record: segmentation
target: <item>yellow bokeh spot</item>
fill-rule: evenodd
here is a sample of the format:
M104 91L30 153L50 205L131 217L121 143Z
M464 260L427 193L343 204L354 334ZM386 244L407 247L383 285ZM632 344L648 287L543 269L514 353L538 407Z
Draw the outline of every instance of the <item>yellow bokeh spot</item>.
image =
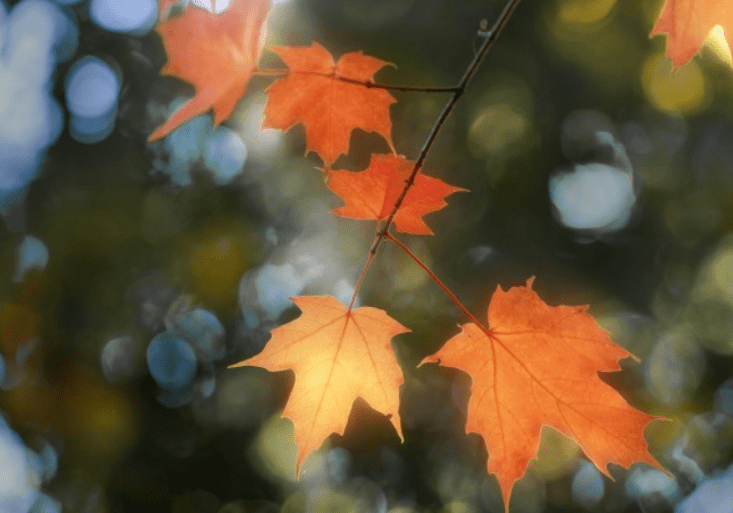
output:
M727 42L722 26L716 25L711 31L704 43L707 46L712 50L715 55L730 66L733 66L733 59L730 48Z
M599 22L606 18L616 4L616 0L563 0L559 6L558 13L563 22L575 24L587 24Z
M485 156L490 156L501 152L511 145L523 139L529 130L530 125L525 113L519 112L511 104L499 103L488 107L475 119L469 130L468 138L472 153Z
M17 386L2 393L0 399L2 407L17 424L32 424L41 425L56 424L57 418L52 414L56 410L55 391L47 381L25 379Z
M708 349L717 353L728 355L733 354L733 318L731 314L733 310L733 234L729 234L722 240L717 248L702 262L692 290L691 298L694 302L687 310L687 318L695 329L695 334Z
M523 77L510 72L500 70L492 76L491 81L485 87L486 91L475 108L477 114L473 119L467 133L468 148L474 157L487 160L494 181L499 180L505 167L495 164L509 160L522 153L534 140L533 118L534 114L534 90L528 81Z
M126 395L108 384L95 372L82 366L77 366L67 371L57 386L63 391L59 403L62 424L64 431L80 456L89 461L106 462L114 459L134 445L139 434L135 409Z
M234 223L229 223L216 228L205 229L190 239L186 251L188 255L188 276L192 293L215 306L225 304L236 297L237 284L242 274L259 260L259 246L253 238L250 228Z
M701 110L709 104L710 97L703 74L695 61L690 61L684 66L673 72L671 62L664 54L660 53L652 56L646 61L642 69L642 86L646 97L650 104L662 111L673 113L692 114Z
M36 335L36 312L29 307L21 304L6 302L0 304L0 348L6 357L13 357L17 348L28 342L30 339Z
M733 305L733 233L724 238L716 250L710 255L706 259L702 264L693 289L693 300L700 301L711 299L721 300Z
M548 427L542 429L540 442L537 459L531 461L530 465L533 471L540 477L547 481L557 479L571 472L575 467L576 463L576 459L580 454L580 449L576 443L566 436L554 429Z
M297 448L294 438L293 422L278 415L274 415L264 423L251 448L251 454L254 458L255 462L265 474L282 481L289 482L296 482L296 466Z
M475 506L466 502L458 501L454 501L445 505L440 511L440 513L475 513L478 511Z
M244 255L244 246L242 241L230 236L224 235L212 237L195 245L192 252L191 270L198 289L203 289L206 295L217 295L225 292L234 286L244 269L242 263Z
M392 286L394 291L405 292L414 291L429 282L429 276L423 271L419 267L415 266L413 261L408 257L400 252L395 256L392 271ZM433 259L428 245L423 240L419 240L414 243L412 250L428 266L432 265Z

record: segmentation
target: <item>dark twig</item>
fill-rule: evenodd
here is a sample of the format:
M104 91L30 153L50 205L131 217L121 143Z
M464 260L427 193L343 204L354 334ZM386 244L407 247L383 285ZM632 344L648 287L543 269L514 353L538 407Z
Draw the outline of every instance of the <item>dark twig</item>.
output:
M518 4L521 0L509 0L499 17L488 33L478 52L466 70L462 79L455 88L452 96L443 108L424 144L401 193L397 199L390 213L378 234L370 250L371 253L376 253L377 248L385 237L392 222L408 191L414 183L416 176L445 121L450 114L486 55Z
M423 146L410 174L386 221L378 224L377 232L366 262L360 276L358 284L354 291L349 308L350 312L361 284L381 242L388 237L389 228L410 187L414 184L415 178L444 123L481 63L518 4L521 0L509 0L507 4L492 28L486 35L486 39L469 65L458 85L452 88L445 88L453 93L440 114ZM480 326L482 326L455 297L452 293L448 294L465 313ZM447 291L446 287L442 285L434 274L429 272L430 276L434 278L443 290ZM417 89L403 89L407 90L419 90ZM399 245L398 241L394 241Z
M369 81L365 82L343 77L337 77L339 80L350 83L361 85L367 88L374 88L399 91L429 92L432 93L442 93L451 92L455 94L458 90L458 86L442 87L430 87L401 85L390 85L377 83Z
M488 328L469 311L458 298L435 274L428 266L424 263L406 246L389 232L386 232L385 238L393 243L409 256L415 263L423 269L438 286L465 315L488 336L490 336L490 332Z
M336 76L335 79L345 82L363 86L363 87L408 92L445 93L456 93L459 86L439 87L411 86L412 85L391 85L378 83L371 81L362 81L345 77L340 77ZM285 69L261 69L259 68L252 73L257 76L272 77L280 77L288 75L289 70ZM316 75L321 75L323 74L312 72ZM307 74L308 72L301 72L301 74Z

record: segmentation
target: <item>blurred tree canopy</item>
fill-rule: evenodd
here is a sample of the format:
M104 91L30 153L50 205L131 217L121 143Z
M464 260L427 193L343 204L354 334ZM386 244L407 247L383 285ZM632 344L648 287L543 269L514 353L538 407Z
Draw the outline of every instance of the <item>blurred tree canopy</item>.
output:
M0 376L0 510L10 512L132 512L213 513L357 511L401 513L503 511L497 481L486 473L487 447L464 429L470 381L463 373L416 364L456 332L463 315L410 259L383 245L359 295L359 303L382 308L412 331L392 343L406 377L400 400L405 442L401 444L388 420L358 401L344 436L332 437L295 478L292 424L279 416L294 380L292 374L226 366L261 351L270 330L299 315L288 296L328 293L348 302L372 241L373 225L329 215L340 202L326 191L316 158L303 157L303 131L260 131L267 78L256 78L231 117L214 130L210 115L201 115L158 143L146 138L193 90L187 83L158 75L167 56L153 27L159 6L152 0L130 0L122 15L106 0L0 0ZM652 424L645 432L652 452L672 476L641 466L611 469L615 482L602 477L573 443L549 429L527 475L515 486L510 512L718 512L733 500L733 74L713 44L674 74L664 54L664 37L648 38L662 1L602 0L525 0L518 8L441 133L424 166L429 173L472 192L451 197L449 207L428 217L436 237L405 237L410 246L477 316L483 317L491 291L536 277L535 288L550 304L585 304L616 341L643 360L605 378L636 407L671 420ZM482 20L494 21L504 0L284 0L276 4L269 20L267 44L296 46L319 42L336 55L358 50L396 64L376 75L380 83L454 86L482 40ZM395 93L393 138L399 154L415 157L446 98L439 94ZM337 162L344 169L363 169L372 151L387 151L383 141L362 132L354 135L352 153ZM281 67L273 52L264 52L262 67Z

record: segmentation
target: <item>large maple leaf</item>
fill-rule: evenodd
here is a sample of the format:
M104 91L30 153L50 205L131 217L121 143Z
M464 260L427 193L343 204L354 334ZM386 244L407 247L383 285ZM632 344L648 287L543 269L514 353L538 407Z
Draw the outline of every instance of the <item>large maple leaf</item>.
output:
M392 149L391 126L389 106L396 101L385 89L371 88L353 82L371 82L375 73L389 63L357 52L347 53L335 63L329 52L316 42L309 47L278 47L272 48L290 69L288 75L274 82L268 89L268 101L264 111L264 127L286 130L300 122L305 126L306 152L315 151L328 167L342 154L348 153L351 134L354 128L376 132L384 137Z
M232 0L227 10L217 15L188 4L184 15L161 20L156 27L162 39L168 59L161 71L163 75L175 76L192 84L196 89L195 96L181 107L162 125L149 136L150 142L164 137L187 121L198 115L213 109L215 126L219 124L230 115L236 104L243 95L255 69L262 49L263 37L263 28L272 5L271 0Z
M673 62L675 69L685 63L700 50L711 30L717 25L721 25L727 38L733 37L733 0L665 0L664 4L651 35L666 34L667 38L666 47L668 56Z
M459 369L469 374L472 384L465 431L478 433L485 441L489 455L487 466L489 472L496 474L507 506L513 485L524 473L530 460L536 456L543 424L549 426L574 439L600 471L609 476L607 465L612 462L627 468L634 462L645 462L664 471L649 453L643 434L646 424L657 418L632 408L617 391L600 379L598 372L620 371L619 360L633 355L613 343L607 334L586 311L588 306L548 306L531 288L533 278L523 287L514 287L505 292L498 286L491 300L488 312L490 329L486 332L472 322L461 326L462 332L450 339L439 351L423 360Z
M302 315L293 321L271 331L272 337L260 354L231 366L258 366L273 371L293 370L295 374L294 386L282 416L292 419L295 429L295 439L298 449L296 473L307 455L319 448L326 437L333 433L343 434L354 400L359 396L376 410L387 415L401 438L402 434L399 413L399 388L404 380L391 347L391 338L409 330L390 317L382 310L370 307L360 307L349 312L339 301L331 296L303 296L291 298L302 311Z
M356 219L369 220L382 220L388 217L414 166L414 162L399 156L388 155L372 155L368 169L359 172L339 171L329 171L328 188L344 200L345 205L331 211L340 216ZM438 179L421 174L417 174L413 185L408 192L394 218L396 229L402 233L432 235L433 233L421 217L426 214L439 210L446 206L445 197L453 193L468 190L449 185Z

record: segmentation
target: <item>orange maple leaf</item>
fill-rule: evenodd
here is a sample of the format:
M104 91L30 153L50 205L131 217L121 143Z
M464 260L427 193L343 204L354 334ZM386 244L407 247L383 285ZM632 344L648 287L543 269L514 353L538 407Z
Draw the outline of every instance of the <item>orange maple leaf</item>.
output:
M302 315L293 321L271 331L272 337L260 354L231 366L259 366L271 371L294 370L295 384L282 415L293 420L298 449L296 474L307 455L319 448L326 437L333 433L343 434L354 400L360 396L373 408L389 417L399 436L403 439L398 409L399 397L398 390L404 380L390 344L391 337L410 331L380 309L369 307L359 307L350 312L333 296L303 296L290 299L302 310Z
M196 86L196 93L193 98L173 113L169 119L149 136L150 142L164 137L190 119L211 109L214 111L214 125L218 125L230 115L236 104L243 95L255 69L262 49L265 22L272 5L271 0L232 0L226 12L216 14L188 5L183 16L161 20L155 28L161 35L168 59L160 74L178 77Z
M667 34L666 50L668 56L673 62L675 68L682 65L699 52L710 31L717 25L721 25L728 39L733 35L733 2L729 0L665 0L664 4L657 21L650 35Z
M649 422L659 418L639 411L630 406L617 391L600 379L598 372L620 371L619 360L633 355L612 342L607 334L586 311L588 306L548 306L531 288L533 278L529 278L526 287L514 287L505 292L498 286L491 300L488 312L490 328L487 332L472 322L461 326L462 332L447 341L441 349L421 362L435 362L467 372L473 381L468 407L466 433L477 432L485 441L489 454L487 470L497 476L507 509L513 484L524 474L530 459L536 457L542 425L550 426L573 439L602 473L610 477L606 467L611 462L627 468L634 462L644 462L665 471L649 453L643 432Z
M187 8L191 0L159 0L159 8L160 16L159 21L162 21L171 16L175 17L176 14L181 15ZM206 0L210 1L212 13L214 10L215 0ZM177 7L177 12L172 9Z
M268 101L264 111L264 127L286 130L298 123L305 125L306 143L306 152L315 151L328 167L342 154L348 153L351 133L354 128L376 132L384 137L393 149L389 106L396 101L387 91L377 88L371 88L348 81L371 82L375 73L390 63L356 52L346 53L335 64L329 52L316 42L309 47L272 47L289 68L289 74L273 83L268 90Z
M392 155L372 155L368 169L359 172L339 171L329 171L328 187L345 201L345 205L330 211L340 216L356 219L382 220L388 217L412 170L415 163L400 156ZM402 233L432 235L433 233L423 220L421 216L439 210L446 206L445 197L456 192L468 192L466 189L451 186L436 178L418 174L394 218L396 229Z
M167 18L171 7L179 3L180 0L159 0L159 7L161 15L161 18Z

